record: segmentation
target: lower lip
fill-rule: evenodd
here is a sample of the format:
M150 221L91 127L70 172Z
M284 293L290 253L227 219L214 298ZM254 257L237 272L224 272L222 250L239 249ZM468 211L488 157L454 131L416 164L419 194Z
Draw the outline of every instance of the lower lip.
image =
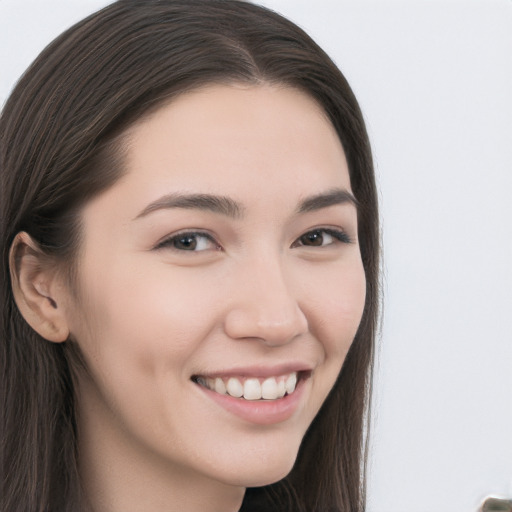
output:
M212 400L229 412L250 423L261 425L268 425L280 423L292 417L298 407L305 389L306 379L302 378L297 383L295 391L291 394L279 399L273 400L256 400L252 401L233 397L227 394L223 395L197 384L202 391Z

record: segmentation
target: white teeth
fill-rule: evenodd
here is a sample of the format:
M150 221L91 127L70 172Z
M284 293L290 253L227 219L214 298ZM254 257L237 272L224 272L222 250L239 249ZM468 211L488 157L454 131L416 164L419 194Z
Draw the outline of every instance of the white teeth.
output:
M197 377L197 383L222 395L227 394L233 397L242 398L253 401L262 399L267 400L273 400L281 398L295 391L297 382L297 371L290 374L277 377L270 377L261 381L257 378L248 378L244 381L235 377L230 377L227 382L220 377L213 378Z
M264 399L274 399L278 398L278 386L275 378L271 377L263 381L261 385L261 397ZM283 388L284 390L284 385ZM283 395L284 397L284 392Z
M245 381L243 388L244 392L243 393L243 397L247 400L257 400L261 399L262 395L262 388L258 379L254 378L250 378Z
M232 377L228 381L226 388L229 395L239 398L243 396L244 389L240 381L236 378Z
M226 387L222 379L220 378L216 378L214 384L214 388L213 388L217 393L222 394L226 394Z
M295 373L291 373L286 380L285 386L287 394L292 394L295 389L297 381L297 374Z
M277 384L277 398L281 398L282 397L286 394L286 389L285 382L284 380L280 380Z

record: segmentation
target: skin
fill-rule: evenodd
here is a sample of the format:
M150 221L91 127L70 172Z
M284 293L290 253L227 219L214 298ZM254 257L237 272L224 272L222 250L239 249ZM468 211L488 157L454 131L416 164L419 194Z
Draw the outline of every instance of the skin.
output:
M127 134L127 173L113 186L89 202L83 210L83 245L78 264L79 290L66 290L64 283L39 287L57 303L62 320L84 355L89 373L79 375L79 436L83 481L95 512L166 511L237 511L246 487L264 485L279 480L291 470L303 436L335 382L360 321L365 301L365 279L357 237L357 208L349 200L304 212L296 211L302 200L337 189L351 193L346 159L335 130L318 105L303 93L287 87L269 86L218 85L183 94L131 128ZM284 420L269 424L247 421L216 403L191 377L241 371L299 366L310 370L292 414ZM237 216L196 207L164 208L161 203L147 207L167 194L216 194L237 202ZM207 235L196 238L196 251L163 242L179 233L198 231ZM342 231L351 241L320 232L313 243L302 235L321 228Z

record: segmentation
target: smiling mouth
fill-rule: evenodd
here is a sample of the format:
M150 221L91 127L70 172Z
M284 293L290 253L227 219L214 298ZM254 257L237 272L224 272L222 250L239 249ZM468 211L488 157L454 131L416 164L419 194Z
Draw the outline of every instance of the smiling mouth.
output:
M265 378L241 377L215 377L195 376L191 379L201 386L222 395L228 395L232 397L252 401L263 400L267 401L272 400L277 400L291 394L295 391L298 382L303 376L303 372L292 372L287 374Z

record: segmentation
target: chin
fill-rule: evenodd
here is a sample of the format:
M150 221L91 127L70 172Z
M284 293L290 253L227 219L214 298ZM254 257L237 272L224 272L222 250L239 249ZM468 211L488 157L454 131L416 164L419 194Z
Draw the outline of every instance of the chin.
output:
M227 484L242 487L260 487L272 484L286 477L292 471L298 452L298 447L292 451L267 454L256 457L249 457L245 458L238 464L232 464L230 468L226 468L223 475L217 475Z

